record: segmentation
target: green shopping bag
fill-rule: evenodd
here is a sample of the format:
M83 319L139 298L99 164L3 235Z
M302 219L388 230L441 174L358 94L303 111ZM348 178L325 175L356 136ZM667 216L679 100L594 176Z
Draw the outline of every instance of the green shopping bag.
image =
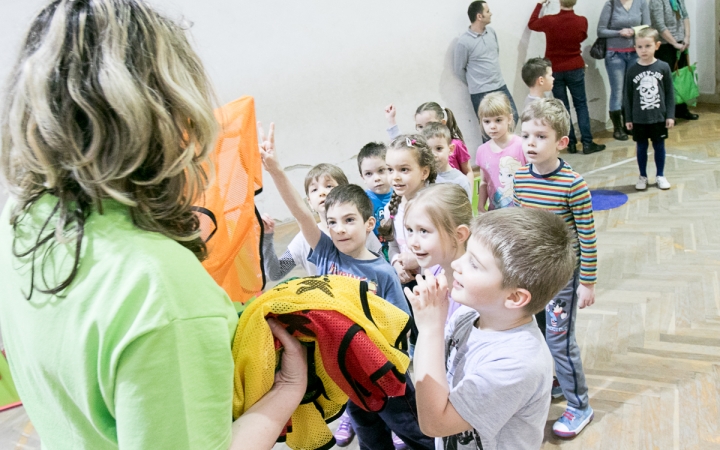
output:
M676 104L680 104L685 103L690 106L696 106L699 95L698 82L697 78L696 65L691 65L688 52L686 51L683 56L687 59L688 65L678 70L678 65L681 55L679 51L672 76Z
M3 351L0 355L0 411L3 411L21 405L20 399L11 376L8 364Z

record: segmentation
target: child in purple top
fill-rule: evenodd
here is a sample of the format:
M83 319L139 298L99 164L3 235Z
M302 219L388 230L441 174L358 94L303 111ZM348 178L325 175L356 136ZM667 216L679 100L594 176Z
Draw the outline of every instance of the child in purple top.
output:
M476 156L476 163L481 170L482 180L478 195L478 212L485 213L485 205L489 199L488 210L493 210L506 207L513 206L513 185L514 175L518 168L524 166L526 162L522 147L522 139L510 132L513 128L512 109L508 99L502 92L488 94L483 98L478 110L478 115L483 126L483 131L491 139L479 147Z

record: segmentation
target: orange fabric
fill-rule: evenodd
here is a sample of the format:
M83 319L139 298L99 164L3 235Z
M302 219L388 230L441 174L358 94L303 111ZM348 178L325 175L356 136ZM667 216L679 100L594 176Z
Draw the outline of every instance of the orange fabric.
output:
M220 286L224 288L232 301L244 303L261 292L265 282L261 257L262 224L254 204L254 196L262 190L261 160L259 156L254 103L254 99L246 95L216 110L215 114L221 128L214 152L209 156L212 163L211 183L202 200L198 206L210 211L216 219L217 228L207 213L199 213L203 239L207 240L208 257L202 264Z

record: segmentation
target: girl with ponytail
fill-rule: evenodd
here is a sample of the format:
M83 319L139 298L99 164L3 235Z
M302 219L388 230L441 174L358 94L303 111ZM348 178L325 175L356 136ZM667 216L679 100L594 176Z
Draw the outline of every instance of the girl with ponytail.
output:
M452 111L448 108L444 108L435 102L427 102L422 104L416 109L415 118L416 130L420 133L428 123L435 122L441 123L445 125L450 129L455 150L449 155L449 163L451 167L459 170L468 177L471 187L474 182L474 175L470 165L470 155L464 142L463 136ZM385 108L386 117L390 126L387 131L391 139L394 139L401 134L395 120L396 110L392 103Z

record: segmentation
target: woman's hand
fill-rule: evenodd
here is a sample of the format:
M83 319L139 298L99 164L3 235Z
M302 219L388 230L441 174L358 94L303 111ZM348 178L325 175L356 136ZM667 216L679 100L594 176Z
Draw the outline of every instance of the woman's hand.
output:
M281 370L275 374L275 381L272 389L276 389L281 390L298 395L298 403L302 398L307 388L307 355L306 350L297 339L292 336L274 319L267 319L268 324L274 337L278 339L283 346L283 350L281 360Z
M620 36L628 38L634 36L634 30L631 28L624 28L619 31Z

